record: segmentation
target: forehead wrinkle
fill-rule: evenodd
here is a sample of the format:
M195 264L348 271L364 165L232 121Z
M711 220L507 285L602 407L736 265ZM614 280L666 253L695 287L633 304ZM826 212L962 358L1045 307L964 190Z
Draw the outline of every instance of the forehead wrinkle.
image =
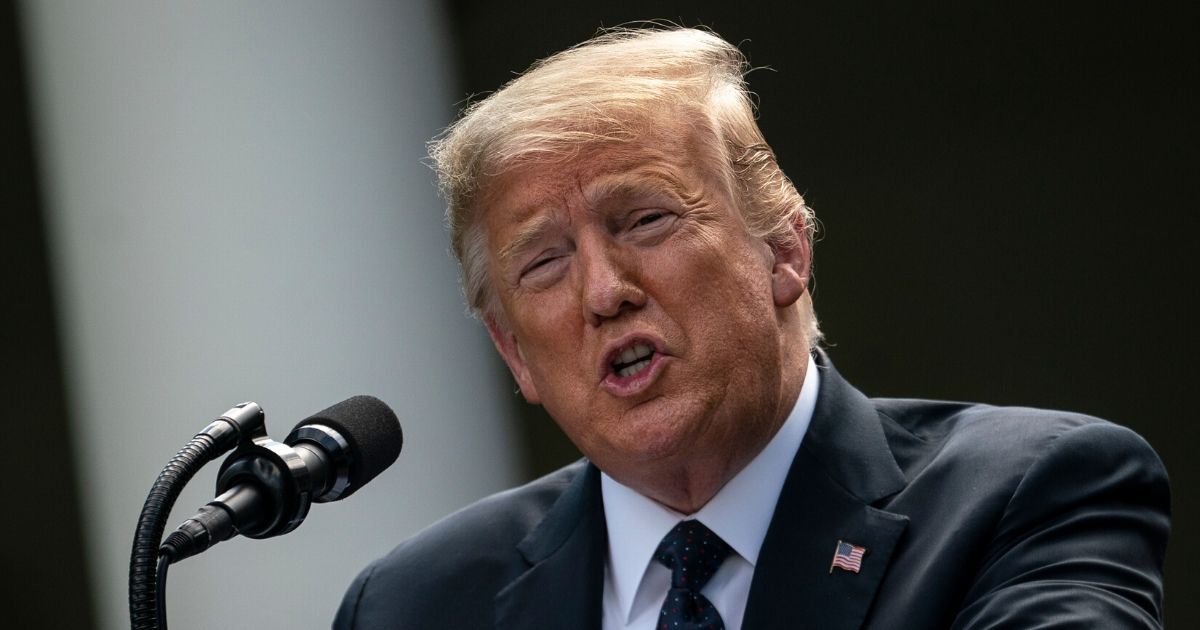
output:
M642 147L640 153L631 156L607 155L605 159L608 163L589 174L585 165L596 159L594 155L578 158L571 164L560 165L559 168L568 172L575 168L575 175L557 184L575 187L574 195L578 195L586 212L594 214L601 212L604 201L624 197L652 196L667 193L689 206L704 196L703 192L687 186L675 169L683 169L689 166L675 163L661 152ZM551 198L561 197L562 189L555 193L555 183L538 182L539 192L533 194L534 199L510 217L510 223L522 224L510 241L499 249L497 257L501 264L506 266L555 227L564 217L555 208L555 203L546 203ZM509 190L503 189L500 196Z
M632 197L656 195L666 192L681 200L687 200L693 196L679 179L666 172L656 171L625 173L604 177L590 183L584 191L585 202L589 208L597 208L606 200L624 197Z

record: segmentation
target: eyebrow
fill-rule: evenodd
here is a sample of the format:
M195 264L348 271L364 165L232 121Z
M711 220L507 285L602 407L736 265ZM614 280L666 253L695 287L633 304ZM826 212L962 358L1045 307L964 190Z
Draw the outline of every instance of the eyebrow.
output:
M687 194L681 182L667 174L656 172L630 174L624 173L602 178L587 185L583 193L585 204L594 211L606 200L617 198L668 194L686 203L694 196ZM559 220L555 213L539 214L524 223L510 242L499 249L497 256L502 267L507 267L517 258L554 228Z
M526 222L518 231L511 241L501 248L497 254L502 267L507 267L513 259L522 253L549 232L557 221L553 214L543 214L535 217Z

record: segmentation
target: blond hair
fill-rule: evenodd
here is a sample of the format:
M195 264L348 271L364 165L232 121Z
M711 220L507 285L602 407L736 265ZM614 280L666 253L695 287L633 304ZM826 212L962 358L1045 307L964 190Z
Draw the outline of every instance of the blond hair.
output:
M734 194L749 232L775 247L798 246L795 225L803 225L802 236L811 246L816 218L780 167L759 129L744 77L750 66L739 49L710 32L698 29L656 26L649 28L611 30L538 62L490 96L469 106L456 121L428 148L447 206L446 216L453 251L461 266L463 289L474 315L500 315L487 275L487 246L477 218L479 197L488 180L523 163L564 161L595 144L634 142L662 118L684 112L703 134L708 154ZM809 342L814 344L821 336L807 295L804 300Z

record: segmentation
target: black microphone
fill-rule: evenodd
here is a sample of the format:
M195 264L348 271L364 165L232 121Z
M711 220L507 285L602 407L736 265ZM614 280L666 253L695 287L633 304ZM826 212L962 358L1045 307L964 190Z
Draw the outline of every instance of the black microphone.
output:
M312 502L336 501L351 495L394 462L401 451L403 440L400 424L395 414L385 403L371 396L355 396L309 417L297 424L281 444L261 434L243 442L222 464L217 481L218 496L179 526L160 546L159 553L175 562L199 553L220 542L238 534L257 539L272 537L292 531L303 521Z

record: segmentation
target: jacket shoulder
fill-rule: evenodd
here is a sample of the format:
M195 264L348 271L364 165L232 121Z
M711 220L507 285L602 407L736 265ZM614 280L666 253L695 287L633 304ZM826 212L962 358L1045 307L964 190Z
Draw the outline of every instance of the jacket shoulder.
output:
M910 481L931 465L952 466L957 463L982 473L1001 474L1004 469L1018 476L1051 449L1060 438L1069 437L1064 441L1098 448L1113 447L1148 456L1149 460L1157 463L1157 457L1141 437L1129 429L1099 418L1079 413L1024 407L995 406L986 404L908 399L879 398L872 400L896 460Z
M522 486L489 496L438 521L402 543L362 571L348 589L334 623L335 628L412 627L473 627L481 619L491 619L494 594L528 567L516 547L542 520L561 495L585 469L587 462L580 461Z
M995 627L1031 627L1054 615L1077 622L1078 627L1157 627L1161 620L1162 565L1169 528L1170 502L1166 470L1152 448L1132 430L1088 415L1050 410L929 401L882 399L873 401L893 454L909 482L904 490L888 500L888 508L910 516L909 535L892 568L903 574L928 576L926 582L954 586L924 593L926 599L945 598L944 611L957 613L938 622L958 628ZM1113 561L1114 550L1119 550L1120 561ZM894 613L880 611L881 620Z

